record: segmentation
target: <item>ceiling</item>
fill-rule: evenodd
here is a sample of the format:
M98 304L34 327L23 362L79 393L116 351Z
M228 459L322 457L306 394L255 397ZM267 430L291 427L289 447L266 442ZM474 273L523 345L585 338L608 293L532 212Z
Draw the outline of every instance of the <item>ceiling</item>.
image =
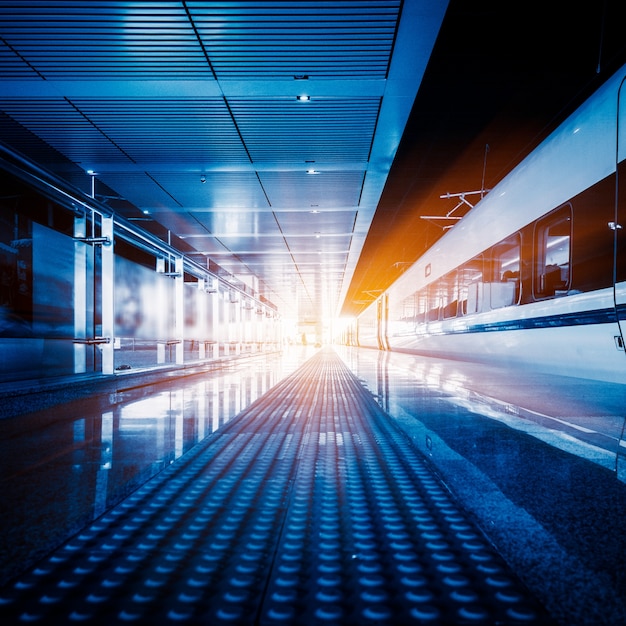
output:
M2 139L88 192L94 175L96 196L145 229L161 233L200 264L216 263L276 305L283 316L311 324L340 311L448 4L439 0L317 0L32 2L0 3L0 110L3 114Z
M497 0L412 0L83 1L43 2L0 2L0 139L90 194L93 174L96 196L120 214L175 245L200 264L216 263L276 305L283 317L310 324L335 314L356 315L455 223L431 217L462 214L470 205L441 195L488 190L530 151L570 109L626 60L621 0L572 5L571 0L531 0L515 5Z

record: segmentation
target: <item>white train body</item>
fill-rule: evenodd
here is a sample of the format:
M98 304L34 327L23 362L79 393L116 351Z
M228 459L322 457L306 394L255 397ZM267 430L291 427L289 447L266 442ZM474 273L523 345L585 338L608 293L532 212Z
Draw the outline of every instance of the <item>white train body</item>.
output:
M626 383L626 355L623 344L626 327L626 113L626 66L609 80L394 283L381 297L360 315L351 336L357 345L530 368L550 373Z

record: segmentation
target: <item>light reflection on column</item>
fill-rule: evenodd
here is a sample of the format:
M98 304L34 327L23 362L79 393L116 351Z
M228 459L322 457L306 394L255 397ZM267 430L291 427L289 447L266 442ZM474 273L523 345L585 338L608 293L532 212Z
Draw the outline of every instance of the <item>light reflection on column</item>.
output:
M219 426L219 381L213 378L210 382L211 393L210 396L210 432L215 432Z
M100 462L97 470L95 488L93 512L94 519L100 516L106 510L108 497L109 473L112 467L113 433L113 412L109 411L102 414L101 420L100 437L101 451L100 458Z
M253 401L252 396L252 381L250 377L248 377L244 380L244 384L242 385L243 405L246 406L250 405Z
M235 384L231 382L229 386L230 398L229 415L228 417L229 419L240 412L241 402L241 389L240 385Z
M170 420L174 420L174 458L177 459L184 453L185 449L184 417L182 399L182 390L175 390L170 392L170 408L169 412Z
M198 387L197 393L194 394L195 402L191 403L195 408L195 416L197 427L197 436L196 441L202 441L207 434L206 429L208 419L208 402L210 401L208 384L205 380Z
M169 455L170 450L169 435L169 420L167 420L159 427L157 426L155 434L155 459L166 459Z
M217 422L216 429L220 427L224 424L225 402L224 379L220 379L218 382L217 407Z

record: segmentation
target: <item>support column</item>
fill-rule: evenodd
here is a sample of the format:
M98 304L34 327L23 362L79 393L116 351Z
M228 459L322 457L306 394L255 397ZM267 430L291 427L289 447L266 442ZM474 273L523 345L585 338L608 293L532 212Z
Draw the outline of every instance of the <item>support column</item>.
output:
M235 353L238 357L241 353L242 342L243 318L243 314L244 298L240 296L238 300L234 305L234 314L235 318L233 328L234 326L235 340Z
M207 297L205 283L205 279L198 279L198 291L194 295L196 302L197 319L195 324L196 332L196 338L199 342L198 349L198 359L203 361L206 357L206 340L209 335L207 331L207 325L208 323L206 307L207 309Z
M107 238L108 242L101 246L101 266L102 282L101 286L102 306L101 316L102 320L101 336L109 341L101 345L102 369L102 374L114 374L114 288L115 284L114 269L114 252L113 217L103 217L101 219L101 234L103 238Z
M87 262L88 246L82 241L74 241L74 283L73 300L74 322L74 339L79 341L74 344L74 373L85 373L87 369L87 347L86 342L87 336ZM87 221L85 216L74 218L74 237L78 239L85 239L87 235L86 228Z
M211 296L211 324L210 333L213 343L213 356L216 360L220 355L220 342L221 338L220 331L220 303L222 300L218 285L216 287L216 291Z
M251 339L254 353L262 351L261 324L262 324L264 312L262 307L260 307L258 303L255 303L255 308L252 315L251 330Z
M184 281L183 258L178 257L174 259L175 285L175 339L177 342L175 348L175 363L181 366L184 362Z

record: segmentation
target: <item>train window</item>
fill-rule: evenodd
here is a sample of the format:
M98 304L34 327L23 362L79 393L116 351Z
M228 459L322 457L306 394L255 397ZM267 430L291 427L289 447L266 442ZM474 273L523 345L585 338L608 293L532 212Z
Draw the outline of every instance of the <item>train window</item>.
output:
M537 223L535 234L535 265L534 288L535 296L541 298L552 297L566 294L570 286L571 209L569 205L554 212L550 215Z
M444 319L452 318L457 316L458 308L458 297L457 272L453 271L444 276L438 281L440 288L441 295L442 315Z
M492 272L490 298L490 307L494 309L517 304L520 298L520 271L521 239L519 234L515 234L492 248L491 253L491 268Z
M479 312L481 310L479 294L483 279L483 256L479 255L459 268L458 273L458 278L459 304L462 314L470 314Z
M441 307L441 292L439 286L439 281L437 281L428 285L428 310L426 314L426 321L435 321L439 320Z
M416 293L415 293L403 299L401 304L400 321L405 322L409 322L413 321L415 315Z
M428 292L427 288L419 290L416 295L416 323L424 323L426 320L428 308Z

